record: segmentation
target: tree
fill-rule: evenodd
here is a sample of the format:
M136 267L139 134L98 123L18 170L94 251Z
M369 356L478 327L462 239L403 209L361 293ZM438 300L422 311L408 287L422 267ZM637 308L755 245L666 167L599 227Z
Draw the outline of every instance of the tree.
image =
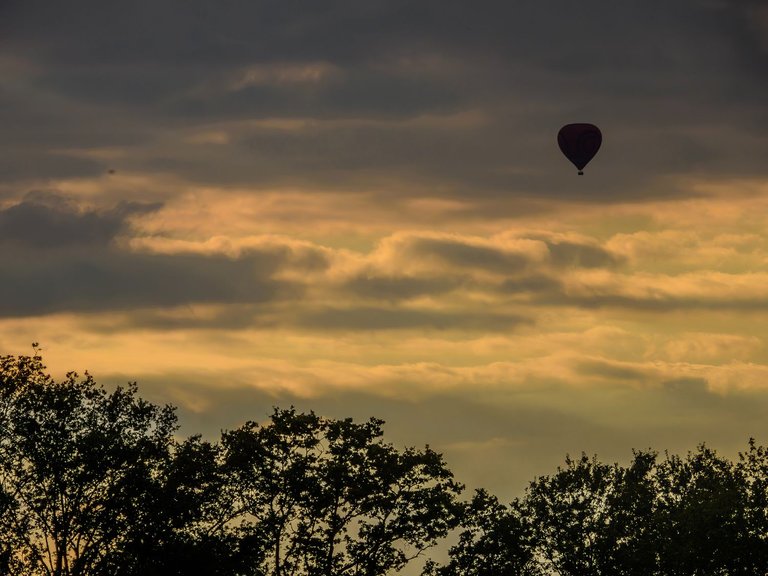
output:
M69 373L63 381L57 383L47 373L37 352L33 357L3 356L0 361L0 531L5 537L1 560L9 573L52 576L120 574L131 568L129 550L145 547L161 537L164 519L156 513L158 470L169 457L176 421L173 408L155 406L137 397L135 383L110 393L95 385L91 376Z
M497 574L523 575L538 574L612 576L755 576L768 574L768 450L750 441L748 451L740 455L738 464L728 461L703 445L685 457L669 456L658 462L656 452L636 451L629 466L607 465L584 455L578 460L566 459L566 466L531 482L523 499L506 508L481 490L469 505L458 544L450 550L451 561L443 567L431 566L430 576Z
M606 529L605 565L613 576L649 576L655 574L658 566L658 544L659 536L656 518L657 484L655 476L657 453L649 451L633 451L634 457L628 467L613 466L612 485L606 496L606 510L608 518Z
M532 576L538 573L534 558L531 540L532 531L517 499L507 506L502 505L497 498L481 488L475 492L471 501L466 504L462 518L459 542L449 550L450 561L442 567L431 561L424 572L424 576Z
M252 422L222 436L226 472L237 500L241 534L264 542L266 555L261 568L262 573L277 576L300 574L309 576L334 575L375 576L399 570L434 544L457 524L460 509L456 497L463 488L454 481L441 456L427 447L423 451L410 448L400 451L381 440L383 421L374 419L359 425L350 419L334 420L291 410L275 409L269 425L261 427Z
M35 346L35 356L0 356L0 576L343 576L380 576L399 571L457 527L461 530L444 566L427 560L423 576L768 576L768 450L750 440L748 450L733 463L703 445L684 458L636 450L629 466L607 465L585 455L530 483L525 495L506 506L482 489L467 503L457 501L462 490L440 456L429 448L399 450L382 440L382 421L374 418L361 423L276 408L266 426L250 422L212 442L197 436L177 441L175 408L154 405L138 397L136 383L108 392L89 376L70 373L60 382L48 376Z
M761 446L757 446L754 439L750 438L747 452L739 454L739 460L736 466L741 480L741 496L744 509L745 535L741 552L745 565L744 570L752 569L754 574L768 573L768 448Z
M174 445L172 456L158 472L160 480L154 509L163 522L162 538L156 539L151 547L140 545L130 551L129 557L135 560L130 573L143 576L195 576L202 574L209 576L259 576L258 567L264 555L262 541L240 536L237 526L231 524L237 514L233 509L233 498L228 488L231 484L223 473L221 448L219 444L202 440L198 434Z
M554 572L563 576L601 576L611 574L614 569L610 560L610 551L614 544L607 529L610 523L608 506L618 467L603 464L583 454L578 461L566 456L566 468L558 468L557 474L538 478L529 484L522 506L533 529L533 543L537 559L546 572Z
M750 470L749 466L741 467L717 455L714 451L701 444L696 453L689 453L685 459L675 456L670 456L658 466L657 479L659 486L657 520L659 528L659 547L660 573L672 576L695 576L699 574L742 576L768 573L765 524L757 531L753 529L754 511L749 502L751 495L753 503L765 499L765 494L753 489L766 482L766 477L758 474L765 471L758 467L750 468L756 475L750 479L743 473ZM759 462L760 454L755 449L752 453L754 465Z
M0 356L0 574L78 576L190 575L257 576L264 574L347 574L372 576L399 569L424 552L458 522L459 506L455 498L461 490L439 455L428 448L398 450L382 441L381 421L373 419L363 424L276 409L268 427L251 423L223 435L220 445L194 436L180 442L172 437L177 428L174 408L156 406L138 397L135 383L108 393L90 377L69 373L63 381L54 381L46 372L39 354L31 357Z

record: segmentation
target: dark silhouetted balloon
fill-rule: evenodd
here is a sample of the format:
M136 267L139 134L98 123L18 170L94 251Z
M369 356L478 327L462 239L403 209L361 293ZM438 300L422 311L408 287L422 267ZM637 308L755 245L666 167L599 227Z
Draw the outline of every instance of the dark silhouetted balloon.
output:
M563 153L579 170L578 174L583 176L583 169L595 155L599 149L602 141L602 135L599 128L591 124L585 123L576 123L563 126L558 133L558 143L560 148Z

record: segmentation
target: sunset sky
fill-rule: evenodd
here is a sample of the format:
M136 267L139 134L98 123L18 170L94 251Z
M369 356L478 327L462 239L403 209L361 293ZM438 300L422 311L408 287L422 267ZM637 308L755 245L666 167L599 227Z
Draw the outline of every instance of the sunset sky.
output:
M248 420L265 421L273 405L298 407L332 417L384 418L386 438L399 446L427 444L442 453L460 481L510 499L536 475L553 472L567 452L625 462L634 448L684 453L702 441L733 458L751 436L768 444L768 6L760 0L476 0L325 0L133 0L129 2L4 0L0 4L0 354L30 354L35 340L53 374L87 370L108 387L136 380L143 397L177 405L184 435L201 432L212 438ZM555 137L562 124L591 121L603 130L603 146L582 177L561 154Z

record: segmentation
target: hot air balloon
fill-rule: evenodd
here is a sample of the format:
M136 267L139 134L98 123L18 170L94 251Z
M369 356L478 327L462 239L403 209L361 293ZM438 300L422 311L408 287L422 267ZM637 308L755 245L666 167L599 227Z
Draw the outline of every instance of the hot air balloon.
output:
M578 174L583 176L583 169L595 155L599 149L602 141L602 135L599 129L594 125L587 123L575 123L563 126L558 133L558 145L563 153L579 170Z

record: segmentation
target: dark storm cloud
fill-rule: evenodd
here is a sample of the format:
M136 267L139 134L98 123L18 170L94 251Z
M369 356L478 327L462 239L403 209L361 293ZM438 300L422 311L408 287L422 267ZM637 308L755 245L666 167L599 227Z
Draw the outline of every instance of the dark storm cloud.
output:
M47 152L34 147L9 149L0 144L0 178L4 181L19 181L56 178L96 177L105 172L105 163L83 158L75 158L65 155Z
M74 245L93 246L106 246L118 235L128 229L128 218L134 215L139 215L158 210L162 205L158 203L137 203L123 202L114 208L107 210L79 210L74 203L55 193L43 191L34 191L26 194L21 202L0 211L0 245L7 243L38 248L57 248Z
M122 203L108 210L83 210L63 196L47 192L29 193L18 203L0 211L0 267L2 274L0 285L0 316L11 317L73 311L104 311L151 307L176 306L194 303L261 303L301 297L301 284L273 279L273 275L290 263L293 268L311 273L328 265L321 254L293 255L287 246L246 251L240 258L229 258L222 255L132 253L112 242L129 229L129 217L159 209L157 204Z
M4 278L0 286L0 316L11 317L73 311L82 312L120 310L147 307L176 306L195 303L220 303L265 302L301 296L300 286L270 278L282 260L277 254L254 254L237 260L194 255L158 255L125 253L114 250L98 250L66 254L27 254L23 259L7 254L0 255Z
M62 96L88 103L123 106L128 110L139 110L143 108L163 105L199 82L200 71L188 68L160 66L150 60L137 68L106 65L86 66L79 65L52 70L36 80L36 85L43 89L54 91Z
M485 180L491 186L495 177L492 173L480 174L482 167L467 167L466 154L471 150L473 138L482 138L482 134L476 131L472 138L451 142L457 135L455 131L402 126L353 126L315 125L311 124L299 130L256 129L240 137L235 136L232 146L238 151L235 155L221 148L211 150L228 168L226 175L211 174L205 163L190 162L177 168L202 180L214 182L220 179L238 181L245 179L257 183L266 184L292 179L308 180L310 174L313 179L311 185L332 185L334 189L350 189L359 190L361 185L376 183L388 174L396 174L414 181L442 179L457 180L468 186ZM381 202L392 202L388 197Z
M350 117L365 117L381 119L394 119L426 113L452 112L461 109L461 100L450 86L428 78L419 78L396 72L357 70L342 70L340 78L317 82L274 84L247 86L237 90L223 90L212 98L210 94L193 94L167 102L163 112L171 116L201 117L206 119L223 120L240 118L307 117L328 119Z
M30 86L31 81L18 71L5 71L0 57L0 124L3 128L3 137L0 141L0 181L10 182L35 179L93 177L104 174L109 166L105 160L83 157L78 153L85 149L97 149L102 147L137 146L150 140L154 128L146 124L141 115L124 111L98 103L79 102L60 97L56 87ZM55 69L34 72L36 74L58 74ZM126 77L124 81L134 85L135 78ZM4 43L0 39L0 54Z
M169 0L136 0L114 11L108 3L86 0L58 3L31 0L4 2L0 32L4 51L32 64L26 72L6 75L7 85L24 87L24 98L15 100L10 115L24 118L24 124L10 123L9 140L23 138L24 126L37 126L39 148L24 151L30 166L39 165L41 173L93 175L96 167L73 159L69 172L47 156L46 134L73 147L78 138L106 141L132 140L135 151L158 131L246 118L391 119L480 110L491 122L472 129L447 130L425 126L385 130L336 127L285 134L264 131L234 139L218 153L195 158L185 147L167 150L161 167L195 179L225 178L258 184L290 175L293 181L312 187L319 182L344 188L359 179L440 184L441 194L483 200L529 196L608 201L649 198L649 182L658 176L697 173L711 175L765 175L767 113L763 95L768 87L765 28L755 16L759 4L693 0L675 2L636 0L570 2L566 0L506 2L487 0L480 3L390 0L312 2L242 1L176 3ZM558 127L569 121L593 121L603 128L605 143L587 177L578 183L553 143ZM327 66L333 73L301 79L281 77L280 67ZM233 81L252 65L273 70L274 75L233 87ZM30 176L22 161L7 164L8 178ZM111 114L116 121L110 135L97 133ZM667 187L664 193L672 197L691 192Z
M527 0L515 3L481 0L470 8L459 0L429 0L417 3L400 0L385 0L312 2L264 0L257 2L230 0L213 4L201 0L181 3L170 0L138 0L124 6L118 15L110 6L96 0L83 0L51 5L43 0L9 1L4 10L3 35L51 61L118 64L157 61L178 64L294 60L314 58L353 63L380 57L395 50L410 55L417 48L439 47L459 53L496 53L507 56L528 52L525 56L577 74L622 62L652 68L673 59L698 59L701 55L685 43L706 36L708 28L727 25L729 32L740 30L742 10L726 2L691 0L671 4L659 1L622 0L608 5L598 0L580 2ZM669 53L670 44L682 49L680 54Z

